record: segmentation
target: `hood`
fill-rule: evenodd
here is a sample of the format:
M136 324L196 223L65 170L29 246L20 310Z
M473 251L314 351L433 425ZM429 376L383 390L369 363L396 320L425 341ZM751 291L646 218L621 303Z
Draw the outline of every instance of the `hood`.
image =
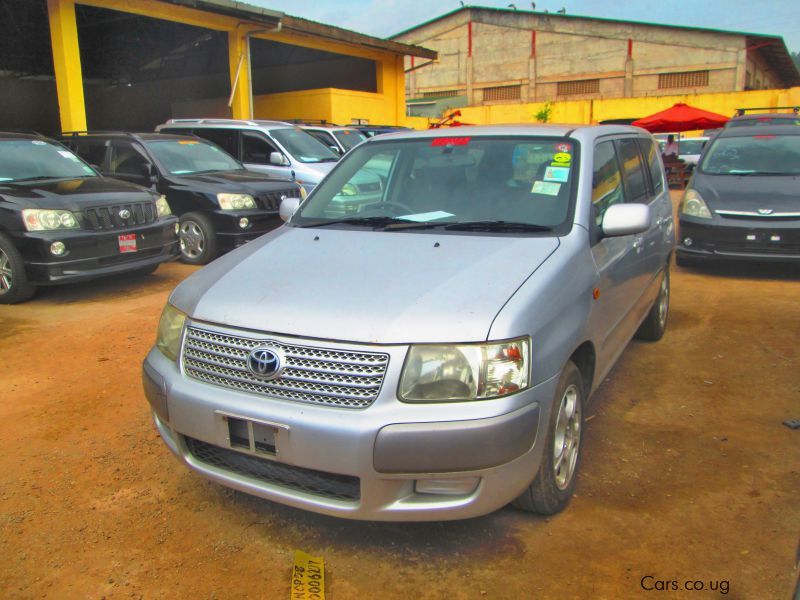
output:
M214 193L220 192L257 194L274 191L282 191L290 188L295 189L296 184L287 179L271 177L262 173L246 170L240 171L223 171L207 173L179 175L169 175L171 180L186 188L197 189L207 192Z
M276 334L366 343L387 343L460 342L485 340L495 316L531 273L560 246L557 238L463 235L298 228L284 226L199 270L176 288L171 299L175 306L197 320Z
M756 211L760 209L771 209L776 212L800 212L800 176L784 175L712 175L696 172L692 185L708 204L710 210L722 209L727 210Z
M159 196L139 186L111 178L101 177L46 180L13 183L9 182L0 184L0 197L24 208L61 209L76 211L95 206L104 206L113 204L152 201Z

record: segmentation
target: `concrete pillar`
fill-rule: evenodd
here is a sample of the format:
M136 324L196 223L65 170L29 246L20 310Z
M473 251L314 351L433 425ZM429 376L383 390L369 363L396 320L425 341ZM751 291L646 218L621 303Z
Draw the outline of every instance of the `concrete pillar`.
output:
M233 119L253 119L250 53L248 30L237 29L228 33L229 66L231 87L230 106Z
M747 60L747 52L746 48L743 48L737 52L737 56L735 80L735 84L734 91L744 91L746 84Z
M62 131L85 131L87 127L83 84L74 0L47 0L48 14L60 117Z

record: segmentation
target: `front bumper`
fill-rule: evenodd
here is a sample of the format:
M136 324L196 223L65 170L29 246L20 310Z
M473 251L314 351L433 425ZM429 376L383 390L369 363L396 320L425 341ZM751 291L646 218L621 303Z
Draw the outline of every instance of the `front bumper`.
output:
M185 376L180 365L170 361L154 348L143 364L143 383L158 431L171 451L190 468L221 484L274 501L320 513L354 519L400 521L448 520L475 517L492 512L511 502L529 485L539 468L544 438L558 378L553 378L517 394L500 399L452 404L406 404L396 400L396 388L407 347L390 347L390 363L380 395L372 405L363 409L348 409L275 399L207 384ZM420 482L464 485L458 493L419 493L416 486ZM250 446L233 435L232 422L253 431ZM258 448L258 432L271 431L269 445Z
M800 261L800 220L739 219L714 217L712 221L689 218L681 216L679 220L679 232L676 252L679 257L703 261L732 260L790 262Z
M109 231L65 230L60 231L18 232L12 234L14 244L23 256L28 277L33 284L51 284L68 283L141 269L176 259L179 255L178 237L175 230L178 219L170 215L149 225ZM136 252L121 252L119 235L136 235ZM50 252L50 245L58 240L65 244L67 251L63 256L57 257Z
M219 210L209 213L217 234L218 243L220 251L228 251L243 245L280 226L283 222L277 212L256 209L252 210L230 211ZM247 225L242 228L241 223L242 219L247 219Z

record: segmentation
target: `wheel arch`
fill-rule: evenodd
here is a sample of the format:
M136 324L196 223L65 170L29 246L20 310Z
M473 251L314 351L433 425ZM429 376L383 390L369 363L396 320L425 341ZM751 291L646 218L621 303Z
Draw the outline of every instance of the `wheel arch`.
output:
M584 391L587 398L590 396L595 375L596 365L596 353L594 345L591 341L585 341L573 351L569 359L576 365L581 374L584 386Z

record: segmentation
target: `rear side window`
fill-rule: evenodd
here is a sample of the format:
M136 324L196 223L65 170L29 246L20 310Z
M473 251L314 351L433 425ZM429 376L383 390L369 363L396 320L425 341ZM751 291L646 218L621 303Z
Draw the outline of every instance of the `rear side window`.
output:
M659 195L664 189L664 182L661 165L661 159L652 140L648 139L639 139L642 150L648 164L655 195Z
M625 139L617 140L617 144L622 172L627 201L634 203L644 203L648 202L648 196L647 183L640 153L635 138Z
M238 131L233 129L208 129L204 130L196 130L195 133L199 136L212 142L224 150L233 157L238 157L239 152L238 147Z
M594 160L592 188L592 200L596 225L601 226L604 215L609 206L624 202L624 195L622 187L622 178L617 160L613 142L605 141L596 145L594 152Z
M88 163L102 169L105 160L106 146L105 142L95 140L91 141L87 140L81 140L76 142L70 141L69 145L75 153Z

